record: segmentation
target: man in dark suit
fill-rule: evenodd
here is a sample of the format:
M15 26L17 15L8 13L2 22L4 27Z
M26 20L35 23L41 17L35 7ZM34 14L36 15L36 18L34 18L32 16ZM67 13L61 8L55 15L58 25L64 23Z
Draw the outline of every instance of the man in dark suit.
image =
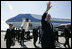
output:
M34 30L33 28L33 35L34 39L33 40L34 42L33 43L35 47L37 47L36 44L36 42L38 38L38 31L36 27Z
M58 28L55 28L54 33L55 31L55 36L56 42L58 42L59 44L58 37Z
M24 35L25 31L22 26L20 32L21 32L20 36L21 35L21 44L24 45L22 43L24 43Z
M9 48L10 48L15 36L13 26L12 24L9 24L9 29L7 29L6 34L4 40L6 40L6 47Z
M46 11L42 16L42 21L41 19L42 27L42 32L43 32L41 40L41 44L42 48L55 48L55 35L53 31L53 26L50 21L51 17L51 15L49 14L47 15L48 12L51 7L50 4L52 3L49 2L47 6L47 10Z
M42 31L42 27L40 25L39 32L39 43L41 43L41 39Z
M18 28L16 29L18 41L19 43L20 37L20 29Z
M70 31L68 29L67 25L65 25L64 33L66 41L65 42L64 46L66 47L67 44L69 49L70 48L69 41Z
M15 30L16 35L15 33L16 40L18 40L18 36L17 27Z
M15 27L13 27L14 33L14 41L16 37L17 36L16 32Z
M27 38L29 41L30 37L30 31L28 29L27 34Z

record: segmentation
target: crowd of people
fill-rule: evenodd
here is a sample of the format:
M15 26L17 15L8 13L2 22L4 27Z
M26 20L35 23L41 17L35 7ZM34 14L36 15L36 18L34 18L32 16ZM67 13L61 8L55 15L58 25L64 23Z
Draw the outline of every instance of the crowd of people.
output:
M50 9L52 7L50 1L47 5L47 8L45 12L42 16L42 18L41 23L43 25L39 28L34 28L33 31L33 43L35 47L37 47L36 43L38 39L39 36L39 43L40 43L42 48L55 48L55 46L56 48L55 43L60 41L58 41L58 29L54 30L52 23L50 22L51 16L52 15L48 14L48 12ZM30 31L28 30L26 33L24 28L23 30L23 27L19 28L21 29L16 29L16 31L12 24L9 24L9 29L7 29L6 34L4 40L6 40L6 47L9 48L10 48L15 38L18 39L18 43L19 41L21 45L24 45L24 40L27 39L31 39L30 35ZM64 33L65 37L66 40L64 46L66 47L67 44L69 49L70 48L69 41L69 34L70 36L69 32L70 33L66 25L64 31L65 35ZM20 40L21 40L21 41L20 42Z
M39 44L41 44L42 48L55 48L55 44L57 42L59 43L59 39L58 39L58 28L56 30L55 29L53 33L55 33L55 35L53 36L53 35L50 35L50 37L49 37L49 35L47 35L45 36L45 35L43 35L44 34L42 30L42 27L36 28L34 28L32 33L33 33L32 37L30 35L31 32L29 30L25 32L25 29L23 29L23 27L22 27L19 29L19 28L17 28L15 29L15 27L12 27L13 25L12 24L9 24L9 29L7 29L6 34L4 40L6 40L6 46L7 48L10 48L12 45L15 45L15 41L18 41L20 43L21 46L24 45L24 40L29 40L33 38L33 43L35 47L37 47L36 43L38 41L38 37L39 37ZM70 33L66 25L64 30L64 36L66 40L65 40L64 46L67 48L66 45L68 45L68 48L70 48L70 45L69 44ZM51 42L50 44L51 44L51 47L48 47L48 45L47 44L49 44L48 42L47 42L48 38L51 38L51 36L55 37L52 39L51 40L49 39L49 42ZM53 41L52 40L54 40L54 43L52 43ZM44 43L47 45L44 45ZM45 43L46 41L47 43ZM47 46L47 47L44 47ZM43 39L43 38L45 38ZM47 33L46 33L47 34ZM43 37L44 36L44 37ZM46 38L47 37L47 38ZM53 44L53 45L52 45Z
M28 39L28 41L31 37L30 38L30 33L29 29L26 33L25 30L25 28L24 30L22 26L19 30L19 28L14 29L16 28L12 26L14 25L10 24L9 23L9 28L7 29L6 34L4 40L6 40L6 47L9 48L10 48L13 43L14 45L15 40L16 40L21 44L19 45L24 45L24 39Z

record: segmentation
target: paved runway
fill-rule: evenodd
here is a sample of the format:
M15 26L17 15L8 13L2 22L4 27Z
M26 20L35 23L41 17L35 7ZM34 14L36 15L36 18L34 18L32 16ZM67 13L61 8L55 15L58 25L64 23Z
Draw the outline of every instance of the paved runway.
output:
M29 41L24 42L25 46L21 46L16 40L15 45L16 46L11 46L11 48L35 48L33 44L33 39L32 39ZM6 41L4 41L5 32L1 32L1 48L6 48ZM59 42L61 43L65 43L65 38L63 37L59 37ZM56 48L66 48L62 45L64 44L58 44ZM38 44L38 40L39 41L38 39L37 43L36 43L39 48L41 48L41 44ZM69 39L70 43L69 41L71 47L71 38Z

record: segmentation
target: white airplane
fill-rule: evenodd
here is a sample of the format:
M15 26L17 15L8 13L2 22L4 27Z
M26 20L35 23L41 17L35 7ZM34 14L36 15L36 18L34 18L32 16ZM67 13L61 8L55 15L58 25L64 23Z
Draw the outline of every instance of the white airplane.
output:
M41 19L34 18L35 16L39 17L37 16L42 17L41 15L29 14L20 14L16 16L7 20L6 23L9 24L13 24L14 27L20 28L22 25L24 29L30 29L30 30L36 27L42 26L41 25ZM61 24L67 24L71 25L71 19L66 19L56 18L52 18L51 21L54 27L59 27L64 25ZM25 20L26 18L26 22Z

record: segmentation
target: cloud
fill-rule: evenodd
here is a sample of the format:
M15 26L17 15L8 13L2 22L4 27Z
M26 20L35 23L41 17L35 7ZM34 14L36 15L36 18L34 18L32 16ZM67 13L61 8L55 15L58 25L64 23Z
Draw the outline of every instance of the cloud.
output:
M13 10L13 6L10 4L8 4L9 9L12 10Z

